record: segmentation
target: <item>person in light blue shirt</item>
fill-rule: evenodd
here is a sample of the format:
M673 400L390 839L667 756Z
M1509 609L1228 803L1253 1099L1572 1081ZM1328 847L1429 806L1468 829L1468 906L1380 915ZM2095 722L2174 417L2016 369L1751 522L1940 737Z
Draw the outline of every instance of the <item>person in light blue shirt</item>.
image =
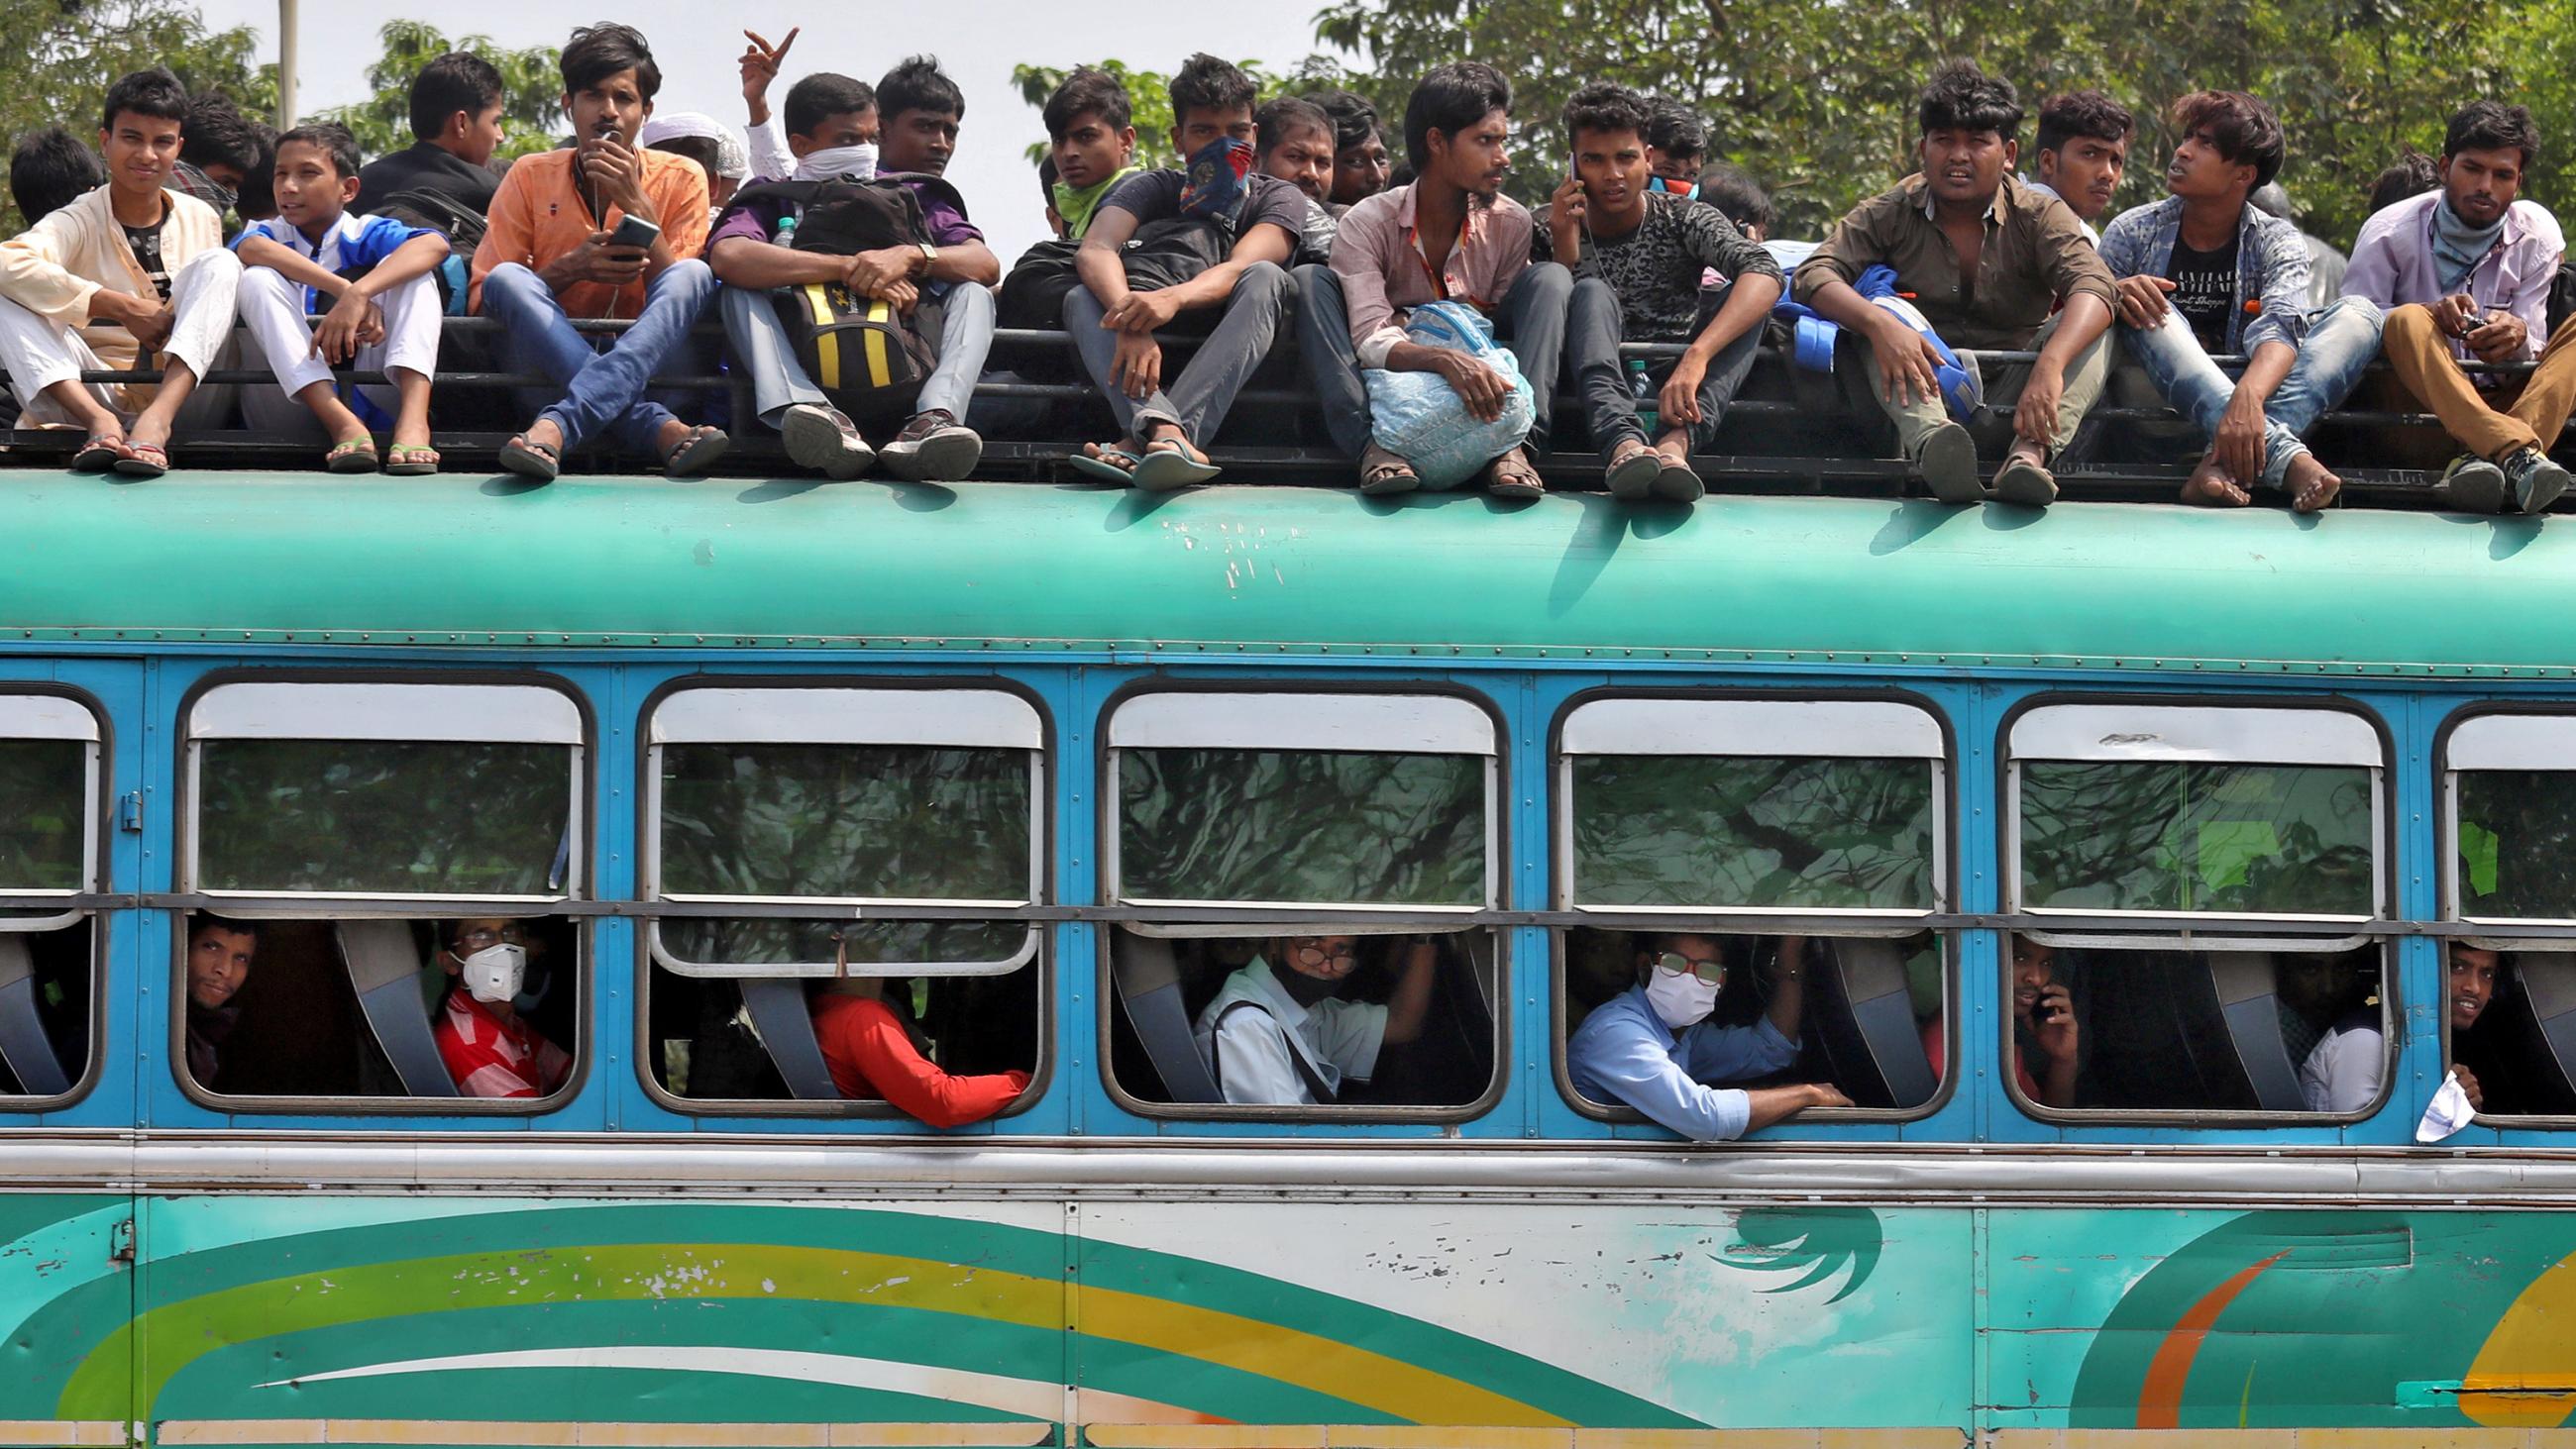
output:
M1852 1106L1846 1096L1827 1083L1739 1089L1714 1084L1754 1079L1786 1070L1796 1062L1803 1009L1804 940L1783 936L1770 978L1768 1011L1751 1026L1721 1027L1708 1021L1726 976L1720 938L1690 934L1639 936L1636 985L1589 1014L1568 1040L1569 1076L1580 1093L1595 1101L1624 1103L1694 1142L1729 1140L1818 1106Z

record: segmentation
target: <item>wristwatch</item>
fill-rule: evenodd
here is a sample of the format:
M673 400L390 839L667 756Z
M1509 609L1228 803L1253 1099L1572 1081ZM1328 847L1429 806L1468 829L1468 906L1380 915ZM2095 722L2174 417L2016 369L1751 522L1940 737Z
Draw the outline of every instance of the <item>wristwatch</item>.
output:
M930 242L924 241L916 243L922 255L922 270L925 274L936 262L938 255L938 248Z

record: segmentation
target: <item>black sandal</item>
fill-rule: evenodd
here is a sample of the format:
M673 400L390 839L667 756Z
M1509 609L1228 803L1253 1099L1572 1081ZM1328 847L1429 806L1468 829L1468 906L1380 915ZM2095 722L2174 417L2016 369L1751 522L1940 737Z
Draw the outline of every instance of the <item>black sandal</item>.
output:
M552 482L559 474L560 454L557 449L530 441L525 434L513 436L500 452L499 463L508 472L540 482Z

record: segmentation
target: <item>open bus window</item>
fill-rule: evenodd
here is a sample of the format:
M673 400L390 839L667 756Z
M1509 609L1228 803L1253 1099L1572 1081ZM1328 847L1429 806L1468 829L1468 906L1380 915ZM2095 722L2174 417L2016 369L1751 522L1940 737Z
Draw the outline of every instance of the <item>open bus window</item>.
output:
M357 1098L380 1110L392 1099L459 1107L470 1101L533 1103L569 1088L581 1039L581 931L550 906L582 893L585 723L569 695L543 685L267 681L217 684L188 710L183 886L213 901L174 928L174 1062L196 1090L276 1106Z
M0 839L0 1004L0 1109L64 1099L86 1075L92 1051L98 923L75 899L104 883L99 843L103 761L101 725L89 708L64 695L0 693L0 818L10 825Z
M1564 936L1559 994L1567 1079L1581 1101L1596 1110L1623 1106L1585 1055L1605 1049L1582 1029L1595 1012L1623 998L1670 1030L1707 1026L1689 1038L1689 1073L1704 1086L1742 1089L1824 1082L1857 1107L1913 1111L1931 1102L1940 1081L1946 972L1939 938L1914 922L1938 913L1946 898L1946 746L1938 720L1917 705L1890 700L1649 696L1591 699L1566 715L1557 752L1558 904L1572 911L1669 920L1664 928L1577 929ZM1714 994L1657 979L1668 958L1713 965L1722 982Z
M2515 713L2479 715L2462 721L2445 740L2446 898L2455 921L2542 930L2544 935L2451 938L2445 941L2445 1057L2482 1116L2576 1118L2576 854L2576 716Z
M2016 1096L2031 1109L2357 1115L2381 1101L2394 1048L2383 943L2371 937L2384 901L2382 743L2367 721L2336 709L2051 705L2021 714L2012 725L2008 829L2011 901L2034 925L2002 940L2000 1030Z
M1040 923L1011 916L1037 906L1044 874L1044 728L1033 704L1002 690L709 685L678 689L653 708L650 730L645 876L650 899L680 908L649 923L648 1066L660 1091L685 1104L832 1104L803 1110L901 1112L944 1127L985 1119L1019 1098L1038 1069L1044 998ZM907 908L945 913L906 919Z
M2170 949L2111 946L2008 935L2004 985L2010 1060L2017 1094L2033 1107L2197 1114L2215 1112L2348 1115L2368 1111L2382 1098L2395 1043L2379 944L2343 951Z
M1110 718L1108 892L1144 918L1103 932L1109 992L1118 1005L1107 1026L1109 1077L1122 1098L1158 1115L1462 1115L1497 1091L1503 964L1495 933L1446 923L1490 906L1495 882L1497 765L1493 718L1476 704L1450 696L1209 692L1146 693L1123 702Z

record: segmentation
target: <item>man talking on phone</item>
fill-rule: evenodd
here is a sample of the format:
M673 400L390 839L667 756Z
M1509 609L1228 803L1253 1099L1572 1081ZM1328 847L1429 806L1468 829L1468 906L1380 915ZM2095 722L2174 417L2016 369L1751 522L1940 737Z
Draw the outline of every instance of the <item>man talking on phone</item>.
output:
M2541 513L2568 487L2569 472L2546 456L2576 405L2576 321L2548 332L2546 303L2564 249L2560 228L2547 210L2518 194L2539 148L2538 130L2528 109L2483 99L2467 106L2449 121L2435 189L2396 203L2369 218L2359 235L2342 291L2369 299L2385 312L2381 345L2393 372L2415 399L2430 407L2462 451L2442 474L2449 504L2464 511L2494 513L2508 503L2520 513ZM2471 360L2490 365L2539 362L2528 375L2470 374L2462 364Z
M701 257L708 231L709 187L701 166L685 157L638 147L637 137L662 79L642 34L620 23L577 29L562 52L563 106L574 124L575 145L518 160L493 198L487 231L471 263L476 311L503 321L512 370L542 374L561 391L550 402L544 389L529 396L539 416L501 451L502 466L525 477L551 481L567 451L603 432L624 450L652 458L673 478L702 473L728 446L720 428L685 423L647 390L651 379L690 362L689 331L716 292L717 281ZM574 319L632 319L634 326L620 333L584 334Z

